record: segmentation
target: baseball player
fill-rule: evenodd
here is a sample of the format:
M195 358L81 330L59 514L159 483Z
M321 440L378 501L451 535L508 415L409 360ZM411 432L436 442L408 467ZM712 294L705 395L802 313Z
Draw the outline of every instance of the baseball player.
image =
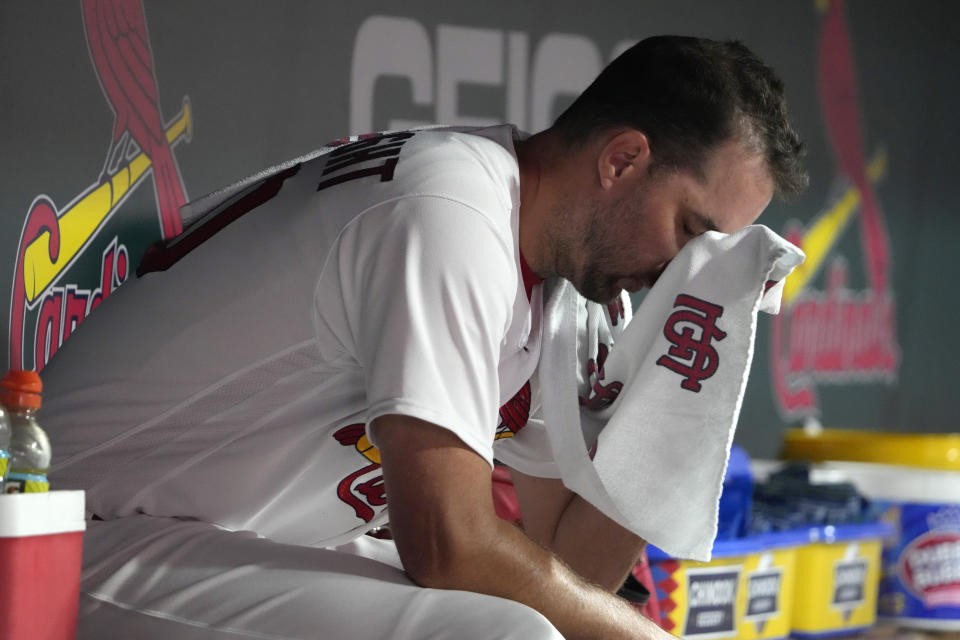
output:
M654 638L668 635L615 595L646 543L565 488L556 471L539 414L538 372L545 278L567 278L588 301L597 350L583 365L595 374L629 315L627 292L650 286L687 240L712 228L729 233L755 221L775 193L801 188L800 143L787 122L782 87L772 71L739 43L659 36L641 42L612 63L550 129L528 138L509 125L473 130L441 128L357 137L214 194L197 204L207 212L182 235L147 255L135 279L106 301L44 369L48 400L43 415L57 453L51 479L60 488L85 488L90 521L85 539L79 638ZM496 517L490 492L494 456L511 466L523 516L524 530ZM363 535L388 523L393 541Z

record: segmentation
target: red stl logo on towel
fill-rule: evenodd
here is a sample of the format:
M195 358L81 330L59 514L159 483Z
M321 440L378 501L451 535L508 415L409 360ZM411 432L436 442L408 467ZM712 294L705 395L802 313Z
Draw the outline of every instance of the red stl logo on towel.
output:
M716 326L716 321L723 313L723 307L685 294L681 294L676 297L674 305L675 310L668 318L663 331L664 335L672 344L667 353L659 358L656 363L684 376L680 386L684 389L698 393L701 388L701 381L712 376L719 367L720 360L718 352L710 343L714 340L721 341L728 335ZM695 337L695 327L700 327L700 337Z

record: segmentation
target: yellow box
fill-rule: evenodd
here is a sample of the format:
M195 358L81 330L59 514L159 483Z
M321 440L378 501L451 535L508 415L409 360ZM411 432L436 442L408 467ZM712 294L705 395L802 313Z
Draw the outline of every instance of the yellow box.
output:
M790 631L797 546L807 541L807 531L798 533L774 534L741 539L715 542L713 550L713 559L708 563L674 559L653 547L647 550L661 613L661 625L670 632L685 638L740 638L748 640L786 638Z
M872 626L876 621L877 597L880 574L881 539L892 531L885 523L868 523L822 527L812 530L819 539L798 550L793 606L792 636L799 638L824 638L852 634Z
M744 576L744 590L738 637L745 640L784 638L790 634L793 611L795 576L798 549L794 538L785 542L776 541L761 552L748 556Z

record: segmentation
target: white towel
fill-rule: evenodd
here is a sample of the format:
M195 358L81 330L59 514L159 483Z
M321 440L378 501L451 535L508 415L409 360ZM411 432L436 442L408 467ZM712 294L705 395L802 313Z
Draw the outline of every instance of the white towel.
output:
M547 293L540 381L548 437L564 483L614 520L673 556L708 561L716 531L719 500L722 482L752 358L758 310L778 313L784 277L805 258L800 250L764 226L754 225L730 235L711 231L689 242L667 267L609 353L604 366L605 379L624 382L614 402L603 410L577 409L577 307L585 302L567 281L552 281ZM597 446L592 462L589 449Z

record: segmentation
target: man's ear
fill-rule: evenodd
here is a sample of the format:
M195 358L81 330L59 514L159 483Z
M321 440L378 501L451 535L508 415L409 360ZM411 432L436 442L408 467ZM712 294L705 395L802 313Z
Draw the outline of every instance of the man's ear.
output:
M601 151L598 158L598 170L601 187L605 190L610 189L623 180L645 175L651 163L651 152L648 138L643 132L633 129L619 131L609 139Z

